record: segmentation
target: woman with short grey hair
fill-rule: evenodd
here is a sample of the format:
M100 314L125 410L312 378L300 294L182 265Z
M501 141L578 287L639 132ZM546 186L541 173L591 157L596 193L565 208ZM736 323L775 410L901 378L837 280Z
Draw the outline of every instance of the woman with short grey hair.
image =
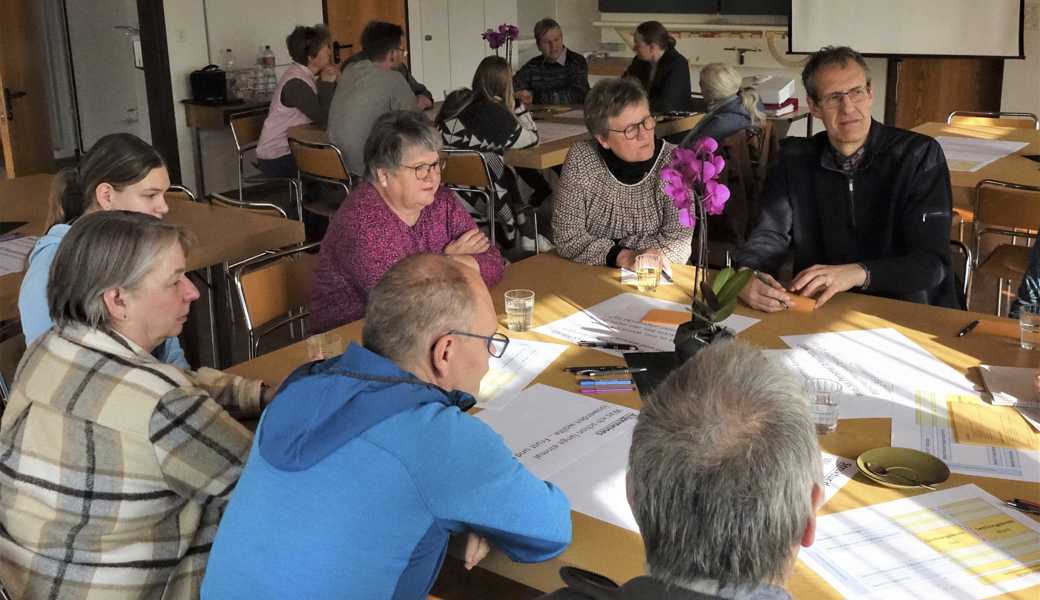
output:
M479 271L489 288L501 279L503 271L502 256L478 228L453 191L441 185L440 177L444 162L439 152L442 143L440 134L424 115L411 111L392 111L377 118L365 145L365 181L354 190L333 216L321 248L311 296L311 326L314 331L321 332L364 317L369 293L385 272L402 258L421 253L445 254Z
M586 124L594 139L572 145L565 161L553 214L554 242L561 257L583 263L633 269L637 255L656 255L666 271L671 263L685 264L691 253L691 231L680 224L677 210L661 188L660 171L669 164L674 146L654 135L656 122L651 113L645 92L636 82L626 79L607 79L597 83L586 98L584 109Z
M196 598L216 526L250 449L251 434L226 411L256 416L267 399L261 383L207 369L191 372L157 360L151 353L167 338L179 334L197 290L185 275L186 230L142 213L115 210L92 212L79 218L62 240L52 263L47 294L50 314L55 326L30 346L21 362L0 427L0 553L0 577L16 597L31 599L52 597Z

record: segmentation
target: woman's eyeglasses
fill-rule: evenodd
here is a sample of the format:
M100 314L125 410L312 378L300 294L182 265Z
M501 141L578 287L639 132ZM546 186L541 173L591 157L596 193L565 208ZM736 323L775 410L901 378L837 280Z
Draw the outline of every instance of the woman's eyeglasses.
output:
M412 170L418 180L425 180L430 176L431 172L435 171L438 173L442 172L447 162L442 158L435 162L431 163L426 163L412 166L408 165L402 165L402 168L406 168Z
M640 127L647 131L653 131L657 124L656 119L651 115L649 115L641 121L630 125L622 129L608 129L608 131L619 133L623 133L625 139L631 140L636 138L639 132Z

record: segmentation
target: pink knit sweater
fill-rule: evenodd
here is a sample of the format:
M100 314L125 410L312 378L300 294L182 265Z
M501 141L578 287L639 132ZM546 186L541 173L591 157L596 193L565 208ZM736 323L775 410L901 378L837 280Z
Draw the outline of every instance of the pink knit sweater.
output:
M463 233L477 226L456 198L454 192L443 186L438 189L433 203L423 209L416 223L410 228L389 208L372 185L366 182L354 190L334 215L322 244L312 290L310 323L312 331L321 332L364 317L369 292L389 268L404 257L420 253L443 253L445 247ZM486 284L490 287L499 281L503 274L503 259L495 246L482 254L474 255Z

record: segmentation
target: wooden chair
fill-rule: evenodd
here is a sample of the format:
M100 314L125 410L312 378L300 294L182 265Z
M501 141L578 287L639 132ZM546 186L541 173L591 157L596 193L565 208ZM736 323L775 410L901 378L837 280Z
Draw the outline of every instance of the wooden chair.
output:
M262 202L241 202L221 194L211 193L209 199L211 204L231 208L239 208L262 214L284 218L289 218L284 209L279 206L272 203Z
M1040 130L1040 121L1035 114L1024 112L986 112L964 111L954 111L949 114L946 123L950 125L985 125Z
M302 183L303 179L326 183L341 188L344 193L344 198L351 192L352 180L344 161L342 153L338 147L330 143L309 142L289 137L289 145L299 171L299 189L303 190ZM324 201L319 197L312 199L304 198L302 205L304 209L330 219L339 206Z
M183 200L193 202L199 202L196 196L189 188L179 185L171 185L164 196L168 199L172 199Z
M294 324L299 323L301 337L306 334L305 321L309 314L311 284L318 257L316 251L320 246L320 241L285 249L238 263L232 270L232 278L239 305L248 334L248 359L256 358L263 337L285 326L290 325L290 334L295 337Z
M445 149L441 150L446 162L441 174L442 184L455 191L478 195L484 198L487 208L487 219L491 244L495 245L495 187L489 166L483 154L476 150L458 149ZM535 238L537 251L537 234Z
M292 178L274 178L261 174L245 175L244 164L246 155L250 152L255 152L261 133L263 125L268 113L268 109L264 108L259 110L255 110L232 114L229 119L230 126L238 160L238 202L245 203L245 184L249 183L258 185L280 183L288 184L290 195L290 206L296 206L298 218L302 220L302 197L298 181ZM254 167L260 169L257 163L253 162Z
M1040 187L1023 185L995 180L985 179L977 183L974 207L975 220L972 224L972 252L975 260L974 273L992 276L998 279L997 315L1004 315L1002 302L1005 280L1011 285L1020 280L1027 270L1029 259L1029 241L1035 241L1040 220ZM1011 237L1011 244L999 244L981 261L982 238L993 235ZM1016 244L1020 238L1028 241L1023 245Z

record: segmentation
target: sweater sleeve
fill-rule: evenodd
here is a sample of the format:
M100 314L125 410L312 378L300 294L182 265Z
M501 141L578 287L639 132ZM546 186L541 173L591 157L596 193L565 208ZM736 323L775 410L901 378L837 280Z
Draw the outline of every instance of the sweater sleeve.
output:
M389 73L394 76L390 87L389 110L405 110L418 111L418 97L413 91L404 75L395 71Z
M443 412L431 422L429 437L418 447L439 448L412 474L433 515L452 531L470 530L487 539L514 561L527 563L547 560L561 553L571 541L571 519L569 502L563 492L551 483L539 479L518 462L497 433L477 419L451 411Z
M199 504L222 504L226 503L237 482L249 452L252 437L249 431L224 410L203 389L182 387L170 391L159 400L150 419L150 440L165 480L174 492Z
M605 265L608 254L615 245L615 240L595 237L588 231L587 224L590 217L589 212L595 191L588 184L588 174L579 155L584 149L581 143L571 147L564 164L559 187L553 208L552 221L553 241L560 256L576 262L595 265Z
M520 149L529 147L535 145L539 142L539 137L536 124L530 112L521 104L517 109L516 116L520 130L516 138L508 148Z
M448 214L447 218L449 242L454 240L467 231L478 228L476 224L463 207L462 202L455 198L455 192L442 187L440 192L448 192L452 197L446 202ZM504 272L503 261L500 253L496 245L491 245L484 253L472 255L479 267L482 279L489 288L495 285L502 277Z
M736 265L766 272L776 277L782 264L788 253L792 238L793 212L791 201L786 168L783 160L777 160L769 170L759 221L737 254L735 260Z
M900 221L895 228L908 251L904 255L863 262L870 272L868 291L888 295L903 296L934 289L942 283L949 268L949 234L952 216L952 194L948 168L941 146L932 139L920 156L917 166L908 177L908 192L898 214Z
M324 127L327 121L330 104L337 85L333 82L317 81L317 94L301 79L292 79L283 86L280 99L285 106L298 109L302 112L314 123Z
M515 91L531 91L531 81L534 69L532 65L533 61L537 59L537 56L535 59L531 59L520 68L513 77L513 85Z
M577 53L574 53L568 56L569 61L573 59L574 65L571 72L572 76L568 83L569 92L575 103L583 103L590 89L588 77L588 64L584 57Z

